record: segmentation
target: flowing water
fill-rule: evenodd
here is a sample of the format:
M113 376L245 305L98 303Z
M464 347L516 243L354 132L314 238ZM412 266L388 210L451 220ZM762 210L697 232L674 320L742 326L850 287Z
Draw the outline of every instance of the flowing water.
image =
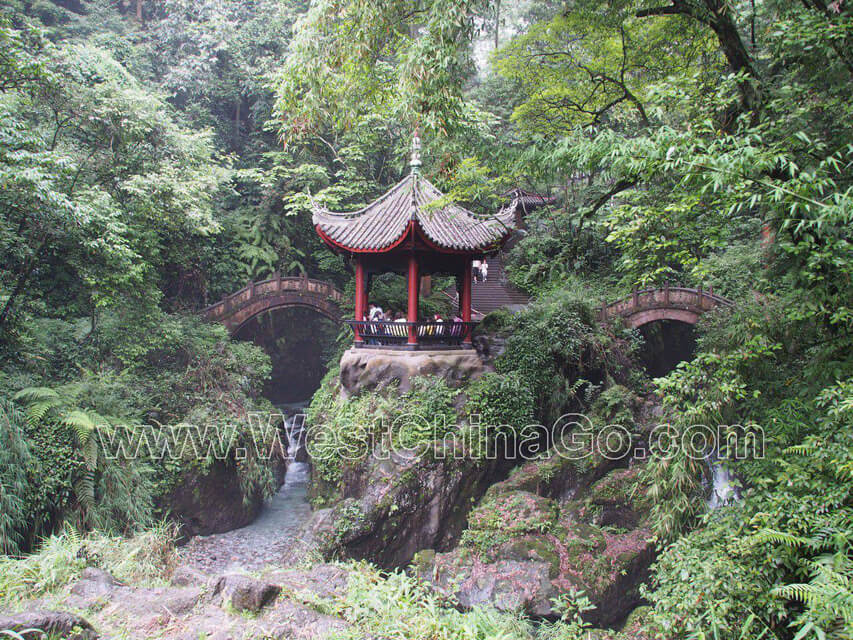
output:
M245 528L260 536L279 536L284 531L295 533L298 528L310 517L310 507L307 497L307 487L309 468L306 462L295 462L298 452L296 443L300 434L294 433L288 448L289 461L283 485L275 495L266 502L258 518ZM293 425L293 417L288 417L289 426Z
M738 493L733 483L733 478L728 468L720 463L716 455L713 454L706 459L711 474L710 491L710 496L708 500L708 505L709 509L713 510L739 499Z
M300 441L298 426L294 427L294 415L304 411L304 405L285 405L279 408L288 417L284 435L289 435L288 457L289 461L283 485L264 505L258 517L250 525L221 534L194 537L182 550L181 554L185 562L207 572L217 572L239 570L257 570L268 564L281 564L291 553L300 527L310 518L311 510L307 495L309 468L307 463L296 461Z

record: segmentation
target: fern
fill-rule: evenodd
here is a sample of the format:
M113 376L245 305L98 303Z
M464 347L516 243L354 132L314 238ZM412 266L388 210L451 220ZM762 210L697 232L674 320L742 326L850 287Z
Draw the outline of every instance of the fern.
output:
M69 431L76 445L74 453L82 458L83 465L70 480L79 513L75 521L81 526L126 530L129 525L149 523L153 505L150 498L150 487L143 468L138 463L124 464L110 460L100 454L101 440L97 436L98 432L112 430L112 425L120 421L116 417L103 415L91 409L80 407L81 399L89 394L92 385L85 380L55 388L37 387L23 389L15 395L15 399L25 405L27 422L32 426L48 423L59 425ZM0 515L0 533L3 526L3 519Z
M784 532L768 529L764 529L751 536L749 540L756 544L767 544L767 543L784 545L789 547L812 546L812 541L811 539Z
M97 440L92 436L101 426L106 425L105 419L96 413L79 410L72 410L64 415L61 420L62 424L72 429L74 433L84 457L84 461L88 470L92 471L97 467L98 451Z
M64 402L59 393L53 389L45 387L30 387L20 391L12 398L16 401L21 402L27 406L27 417L28 421L31 425L35 425L43 421L51 411L55 410L63 406Z

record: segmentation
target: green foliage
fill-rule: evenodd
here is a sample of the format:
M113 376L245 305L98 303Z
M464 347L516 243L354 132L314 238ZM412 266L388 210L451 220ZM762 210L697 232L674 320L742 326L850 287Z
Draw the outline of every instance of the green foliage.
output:
M684 637L736 637L747 628L757 635L784 622L800 637L848 638L849 634L849 565L851 524L849 469L853 452L849 444L851 383L848 379L823 390L815 400L781 400L743 391L750 387L737 385L738 376L773 392L761 375L774 382L780 373L778 363L774 376L756 364L742 369L729 369L721 382L711 378L704 383L705 391L693 395L694 406L726 416L735 405L760 419L765 445L763 457L746 459L736 465L745 486L742 504L705 517L702 528L678 539L660 558L649 597L655 605L653 618L658 628L671 630L676 619ZM680 505L691 505L693 519L702 511L696 503L698 469L687 472L677 467L685 458L679 457L664 464L653 459L649 465L658 529L670 522ZM734 577L723 590L712 587L721 573ZM662 477L670 492L663 498L659 492ZM717 403L701 404L710 397L717 397ZM772 351L766 351L754 361L769 357ZM733 396L720 395L725 387Z
M757 638L772 619L784 615L784 610L771 594L769 588L773 573L767 574L764 556L744 539L748 532L740 508L731 508L729 512L710 520L707 525L681 538L668 548L656 563L651 587L643 591L653 605L649 624L660 635L675 638L698 638L702 637L739 638L741 630L751 629ZM727 576L725 581L720 580L721 575Z
M412 125L417 119L430 131L444 131L457 125L464 112L461 85L469 66L468 50L460 45L471 38L474 28L474 14L482 3L474 1L459 2L433 1L420 4L415 12L406 2L388 2L374 5L357 2L334 2L325 0L314 3L297 24L291 51L278 78L276 113L283 121L282 131L288 139L329 129L343 131L371 114L379 113Z
M587 290L589 300L599 301L606 297L607 289L602 283L591 279L596 276L606 276L617 255L612 245L606 242L607 231L600 222L584 220L574 206L567 202L565 207L560 210L545 208L526 214L526 223L534 231L521 238L508 254L508 268L511 281L524 290L543 296L554 290L580 288Z
M0 557L0 603L8 606L55 591L75 580L86 566L97 566L106 570L120 581L163 581L177 563L175 544L177 533L173 525L161 523L130 538L109 537L98 532L84 536L71 527L66 527L59 533L46 538L38 551L24 558Z
M346 596L339 602L320 604L322 611L342 617L354 626L341 634L341 638L357 638L366 633L376 633L386 637L402 637L414 639L443 638L463 640L501 638L506 640L529 638L532 626L518 614L500 613L491 608L479 607L465 613L444 606L441 598L416 579L398 571L384 575L368 564L349 565L350 574Z
M538 22L509 42L495 54L495 70L521 88L523 97L511 116L523 131L547 135L562 134L574 128L605 123L646 124L648 120L645 107L649 86L667 76L672 69L671 59L676 57L686 70L697 67L703 53L713 55L713 47L708 34L682 19L665 22L639 19L634 15L635 2L615 2L604 12L596 2L580 1L573 4L571 11L561 10L548 19Z
M571 406L582 408L585 396L583 391L591 385L599 385L609 377L618 378L624 376L629 362L630 342L605 334L597 322L595 314L586 301L569 292L560 292L537 301L515 317L505 351L496 364L497 372L518 375L518 382L534 394L534 415L546 425L550 425Z
M23 498L28 487L28 480L26 472L31 456L25 433L25 418L13 404L3 399L0 403L0 554L15 554L20 551L21 533L27 527L27 518L31 515Z
M527 434L525 428L533 424L534 397L532 391L523 381L520 375L515 372L503 374L488 372L469 384L465 390L467 400L464 409L467 420L471 422L473 416L477 416L481 425L485 427L509 427L509 432L521 435Z
M64 435L59 440L71 445L70 459L65 462L73 465L73 472L65 480L71 484L76 514L67 514L83 526L124 532L151 524L153 510L152 491L147 468L133 460L110 462L103 453L104 441L103 434L121 426L121 419L113 416L105 417L93 411L79 408L76 404L88 389L86 383L74 383L55 389L40 387L22 389L14 398L27 407L28 431L33 432L41 431L49 425L54 431ZM62 464L62 450L54 445L45 452L39 450L37 459L40 464ZM43 469L36 467L34 476ZM37 523L40 514L33 514Z
M141 315L160 299L155 271L170 260L174 239L205 237L219 228L212 212L212 200L230 174L214 161L209 134L181 129L169 108L157 95L145 91L138 81L107 52L89 44L43 44L45 77L4 94L1 103L5 134L0 150L0 180L4 215L0 243L4 248L4 304L0 318L0 331L23 302L39 301L39 278L51 278L55 271L72 274L71 292L75 303L85 311L128 305ZM12 50L14 57L26 55Z
M269 373L269 358L251 343L231 343L224 328L177 316L161 316L159 330L129 344L123 319L107 314L95 333L79 339L73 331L45 343L41 334L31 328L32 336L26 343L40 366L46 346L58 342L62 347L46 367L48 374L65 373L71 381L49 387L31 386L17 392L16 399L26 407L25 440L32 454L24 468L27 481L14 492L26 515L16 520L15 529L24 549L32 547L39 536L48 534L66 518L81 529L96 528L107 531L130 532L151 523L155 507L185 474L205 472L215 461L213 455L223 455L236 465L244 495L269 495L275 486L269 460L262 458L272 443L253 440L247 414L252 409L272 408L255 397ZM37 383L49 378L39 376L30 363L33 356L25 352L20 358L18 379ZM63 362L65 352L84 356L94 367L73 372ZM190 442L174 435L170 427L184 422L200 427ZM160 449L154 437L167 441L182 457L149 458ZM235 463L235 450L245 447L246 457ZM129 458L116 449L121 442L125 452L140 458ZM59 320L45 324L48 328L63 327Z
M596 608L582 590L572 587L566 592L562 594L557 598L553 599L554 608L560 616L560 619L565 626L564 633L570 637L575 636L583 637L584 629L592 626L582 618L583 614Z

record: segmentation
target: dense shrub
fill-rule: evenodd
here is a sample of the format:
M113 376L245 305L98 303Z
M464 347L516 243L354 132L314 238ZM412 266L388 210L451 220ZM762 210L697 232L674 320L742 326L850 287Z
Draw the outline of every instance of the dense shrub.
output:
M54 592L75 580L87 566L99 566L122 582L137 581L163 582L177 563L175 543L177 533L174 526L164 523L160 523L129 538L111 537L97 531L84 536L70 526L46 539L38 552L24 558L0 557L0 605L15 605L25 600Z
M31 460L30 448L24 431L25 425L25 418L12 403L2 400L0 404L0 553L7 554L19 553L22 540L21 529L28 515L28 504L24 497L28 488L27 469Z
M519 382L534 394L535 416L548 426L570 407L584 408L590 387L602 385L608 378L623 379L629 376L630 356L633 346L631 333L616 337L608 333L598 324L595 312L588 303L571 292L562 291L537 301L514 318L504 354L497 360L496 367L499 373L519 375Z
M502 374L488 372L472 382L464 389L467 400L464 406L464 418L468 424L476 422L484 431L483 435L492 438L501 434L521 439L533 434L534 417L533 413L534 397L532 392L519 375L513 372Z
M255 442L248 421L248 410L272 409L269 404L256 396L270 370L267 356L252 344L231 342L224 328L187 317L163 316L157 330L131 340L118 317L110 316L93 335L62 331L39 338L38 325L32 329L29 351L7 365L5 383L28 381L31 387L5 390L17 400L17 407L3 403L2 436L18 460L4 469L2 501L8 506L0 524L0 535L4 548L15 551L32 548L39 537L50 533L64 520L80 528L126 533L152 525L158 503L185 473L203 473L214 461L214 455L223 455L236 465L244 496L272 494L275 479L265 455L272 441ZM197 425L192 447L181 437L175 438L169 428L180 423ZM85 369L78 364L73 376L66 368L68 353L84 358ZM42 354L48 365L42 373L29 362L31 354ZM177 455L156 456L166 440ZM115 456L117 443L124 443L128 456ZM238 462L233 453L240 447L248 454ZM53 360L41 342L56 350ZM231 451L219 451L221 441L231 446ZM57 330L58 320L43 325ZM58 384L51 374L66 380ZM270 439L275 435L268 431L262 434Z
M661 539L675 541L660 557L648 597L655 605L651 619L659 632L674 638L714 637L727 638L764 637L772 630L791 626L792 636L847 639L853 626L852 564L853 514L851 487L853 411L853 381L840 375L848 366L849 354L836 354L833 366L826 366L826 354L832 343L808 344L820 334L816 327L806 328L798 335L791 334L775 304L745 305L724 324L714 317L705 324L698 356L658 382L675 437L692 424L721 425L743 425L754 432L761 446L733 451L723 441L713 443L741 486L741 502L706 515L702 478L706 461L679 451L665 459L650 458L646 475L653 505L652 522ZM724 589L718 586L719 575L729 576Z

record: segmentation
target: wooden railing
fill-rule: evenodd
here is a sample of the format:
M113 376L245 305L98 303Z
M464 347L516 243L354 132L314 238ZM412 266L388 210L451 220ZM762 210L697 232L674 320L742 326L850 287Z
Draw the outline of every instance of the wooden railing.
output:
M365 347L406 346L409 342L410 327L414 327L418 345L425 347L459 347L464 345L466 338L470 337L474 327L479 323L471 322L457 322L449 321L445 322L429 321L417 322L367 321L346 320L352 329L356 337L356 346Z

